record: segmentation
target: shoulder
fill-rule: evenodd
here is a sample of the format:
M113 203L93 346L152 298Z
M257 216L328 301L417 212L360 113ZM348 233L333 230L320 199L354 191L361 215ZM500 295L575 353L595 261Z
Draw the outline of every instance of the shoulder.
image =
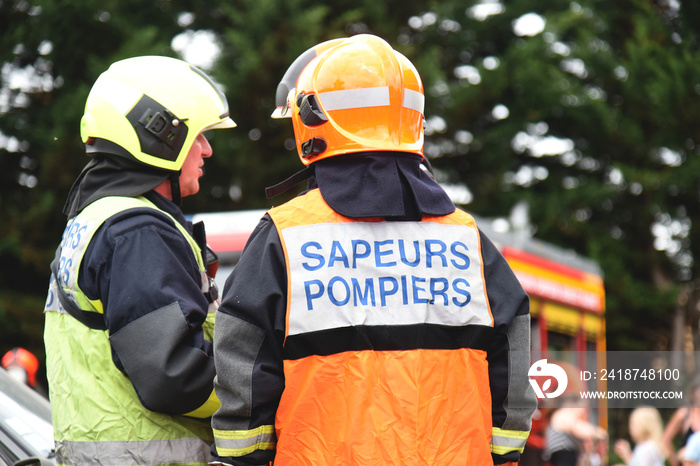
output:
M318 188L316 188L305 192L281 205L271 208L268 212L268 214L280 229L296 226L302 224L323 223L332 221L339 216L324 200Z
M125 235L131 235L138 234L144 231L151 231L166 234L178 233L178 229L173 218L164 212L152 207L134 207L120 211L106 219L102 225L101 229L108 234L108 237L115 238Z
M102 262L112 255L118 249L124 252L124 246L130 245L127 249L135 254L153 253L157 255L157 251L176 250L186 250L187 240L175 224L175 220L164 212L151 207L135 207L120 211L106 218L95 232L90 242L86 255L91 261L95 260Z
M102 231L107 230L115 234L119 234L140 226L149 225L158 225L167 229L177 227L175 217L158 207L150 201L142 197L131 197L109 196L96 200L84 208L76 217L71 220L70 224L82 226L93 231L98 229ZM184 221L184 217L179 209L176 214Z

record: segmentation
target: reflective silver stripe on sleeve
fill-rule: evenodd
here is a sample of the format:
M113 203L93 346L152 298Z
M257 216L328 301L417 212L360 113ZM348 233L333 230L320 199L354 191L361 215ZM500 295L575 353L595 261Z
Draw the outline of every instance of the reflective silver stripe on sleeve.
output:
M144 466L181 463L206 463L212 459L210 452L210 445L198 437L189 438L140 441L105 441L97 442L75 441L56 441L56 459L58 464L77 466L115 466L119 465L130 466Z
M425 99L424 95L419 92L408 89L404 89L404 99L403 106L410 109L417 111L423 114L424 108Z
M243 456L258 450L274 450L276 447L276 436L274 426L270 425L264 425L251 430L229 431L214 429L215 442L218 456L231 457L238 457Z
M491 451L494 453L503 455L513 451L518 451L522 453L526 443L529 433L528 431L508 431L496 428L494 427L491 445Z
M323 106L324 110L328 111L371 107L386 106L390 106L389 87L375 87L373 88L367 88L332 91L319 93L319 97Z

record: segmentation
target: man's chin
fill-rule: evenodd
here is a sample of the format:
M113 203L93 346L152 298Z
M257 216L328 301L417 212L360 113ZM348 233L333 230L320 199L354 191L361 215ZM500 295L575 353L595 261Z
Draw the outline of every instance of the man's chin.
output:
M189 187L186 189L181 189L181 197L186 197L194 195L198 193L200 189L199 185L198 184L195 186Z

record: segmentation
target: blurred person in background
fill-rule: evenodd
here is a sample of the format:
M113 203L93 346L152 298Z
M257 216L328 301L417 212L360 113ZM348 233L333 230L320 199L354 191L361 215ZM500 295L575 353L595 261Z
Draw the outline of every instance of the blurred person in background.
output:
M668 460L671 466L678 466L682 463L683 459L684 450L689 438L696 432L700 432L700 377L695 377L691 383L689 392L690 396L690 403L686 406L677 409L667 424L663 434L663 445L668 455ZM680 439L677 450L674 441L677 439Z
M665 456L663 444L663 422L657 409L649 406L635 408L631 413L629 419L629 436L636 446L632 449L629 442L623 439L617 440L614 446L614 450L627 466L665 466Z
M608 435L605 429L590 422L587 401L582 399L576 394L567 394L559 400L560 406L554 409L551 413L548 425L545 431L545 446L543 456L545 461L552 466L575 466L583 464L600 464L600 451L606 449Z
M180 208L181 198L197 194L204 161L213 153L204 131L236 126L229 116L227 100L207 74L179 59L147 55L114 62L95 82L87 98L80 133L90 160L73 185L63 211L69 220L55 258L45 312L45 340L49 389L58 465L205 465L209 460L213 437L209 418L219 405L213 390L214 369L212 335L218 296L206 269L217 258L207 250L204 227L189 223Z
M39 362L35 355L26 349L20 347L16 347L5 353L0 362L0 363L8 372L13 378L33 388L36 387L36 381L37 371L39 367Z
M291 116L303 171L269 191L270 196L309 177L309 191L267 212L257 226L225 287L215 331L216 391L223 405L212 418L216 441L215 462L236 465L339 465L418 464L443 465L487 465L517 462L527 439L537 401L527 376L530 360L530 327L529 300L504 258L467 213L457 209L431 175L422 168L424 91L418 72L410 61L377 36L360 35L321 43L296 59L278 85L276 117Z

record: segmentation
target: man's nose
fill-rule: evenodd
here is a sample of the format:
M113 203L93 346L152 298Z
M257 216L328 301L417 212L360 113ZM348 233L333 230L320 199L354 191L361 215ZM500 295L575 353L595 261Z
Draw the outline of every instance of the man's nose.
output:
M202 150L202 157L210 157L213 155L213 151L211 146L209 142L206 137L202 136L201 135L201 140L200 142Z

